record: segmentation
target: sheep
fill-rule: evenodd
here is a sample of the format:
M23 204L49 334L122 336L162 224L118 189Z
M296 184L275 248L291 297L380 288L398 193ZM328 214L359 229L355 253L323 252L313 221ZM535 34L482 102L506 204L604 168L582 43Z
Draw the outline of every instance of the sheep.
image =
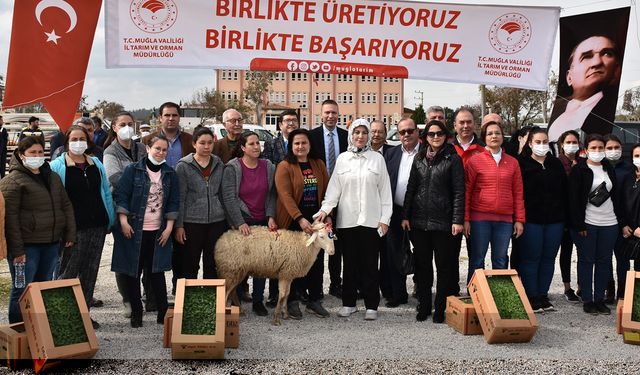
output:
M287 299L289 295L291 282L297 278L304 277L308 272L316 259L320 249L324 249L329 255L334 255L333 235L329 227L322 223L315 222L312 226L314 232L311 236L301 231L280 230L274 232L263 226L251 226L251 235L243 236L239 230L229 230L220 237L215 246L215 259L218 277L226 279L226 302L230 295L234 304L240 306L235 289L249 274L254 277L278 279L279 296L272 323L279 326L282 313L288 320Z

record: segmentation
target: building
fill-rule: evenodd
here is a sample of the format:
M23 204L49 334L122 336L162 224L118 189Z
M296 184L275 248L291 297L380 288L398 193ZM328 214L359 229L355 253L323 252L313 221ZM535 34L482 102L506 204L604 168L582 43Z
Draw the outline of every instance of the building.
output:
M263 108L263 116L262 125L276 125L278 116L285 109L300 110L301 126L311 128L320 124L321 104L325 99L333 99L339 104L340 116L338 124L344 126L351 120L362 117L369 120L380 119L384 121L387 126L394 125L402 118L404 105L403 96L404 80L399 78L392 78L341 74L305 73L296 72L292 73L276 72L272 82L271 90L265 94L266 103ZM229 100L242 98L248 71L217 69L216 87L225 99Z

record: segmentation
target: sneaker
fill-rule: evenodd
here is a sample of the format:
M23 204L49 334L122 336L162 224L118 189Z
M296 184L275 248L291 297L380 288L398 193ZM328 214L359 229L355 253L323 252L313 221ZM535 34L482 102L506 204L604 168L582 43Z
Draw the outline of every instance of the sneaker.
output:
M598 315L599 312L597 308L596 307L595 303L591 302L585 302L583 305L583 311L586 313L593 315Z
M577 297L580 302L583 302L581 290L577 290L575 293Z
M339 310L339 311L337 315L340 317L348 317L352 314L356 312L357 312L357 307L353 306L354 307L344 306Z
M365 315L364 319L367 320L376 320L378 315L378 314L377 310L367 309L365 313Z
M595 307L598 313L598 314L605 315L610 315L611 313L611 312L610 308L607 307L604 302L597 302L596 304L595 302Z
M305 311L309 313L312 313L322 318L330 317L329 316L329 312L324 308L320 302L321 301L315 301L313 302L309 302L306 307Z
M92 318L91 320L92 326L94 330L96 330L100 328L100 324L94 320Z
M576 303L580 302L580 299L573 289L570 288L564 292L564 296L567 301L572 303Z
M272 298L270 297L267 301L265 305L269 308L275 308L277 305L277 298Z
M557 311L556 310L554 306L550 301L548 297L549 296L541 296L540 299L540 304L542 308L545 312L553 311Z
M131 318L132 311L131 304L128 302L124 302L124 307L123 316L126 318Z
M529 298L530 304L534 313L544 313L544 309L542 304L541 302L541 298L537 297Z
M258 303L253 303L252 309L255 314L259 316L267 316L268 314L268 310L267 312L266 308L262 302L256 302Z
M287 308L290 318L297 320L301 319L302 315L301 311L299 307L299 302L297 301L292 301L287 304Z

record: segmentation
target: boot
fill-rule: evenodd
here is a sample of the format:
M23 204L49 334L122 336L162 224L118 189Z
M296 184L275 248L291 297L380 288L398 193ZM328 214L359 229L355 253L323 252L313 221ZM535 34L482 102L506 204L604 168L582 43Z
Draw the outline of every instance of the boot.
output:
M139 328L143 326L142 319L142 311L132 311L131 315L130 322L132 328Z

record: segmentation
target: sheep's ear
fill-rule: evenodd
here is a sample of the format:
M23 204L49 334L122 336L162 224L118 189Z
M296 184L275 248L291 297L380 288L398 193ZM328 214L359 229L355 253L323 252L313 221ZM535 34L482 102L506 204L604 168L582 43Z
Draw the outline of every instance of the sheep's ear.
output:
M312 229L315 231L317 231L325 228L327 226L323 223L318 221L314 221L312 224Z
M306 247L308 247L312 245L316 238L317 238L318 234L317 232L314 232L311 236L307 241L306 243Z

